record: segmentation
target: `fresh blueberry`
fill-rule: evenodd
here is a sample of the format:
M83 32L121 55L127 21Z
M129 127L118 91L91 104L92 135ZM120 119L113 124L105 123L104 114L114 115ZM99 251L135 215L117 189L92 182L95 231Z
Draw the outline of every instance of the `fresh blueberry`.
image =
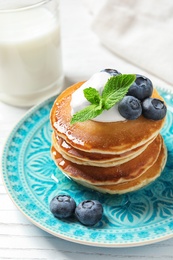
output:
M118 110L121 115L125 118L129 120L133 120L138 118L142 113L142 109L141 102L136 98L132 96L126 96L119 102L118 106Z
M116 76L121 74L121 73L114 69L103 69L105 70L101 70L101 72L106 72L110 74L112 76Z
M155 98L146 98L142 103L142 113L144 117L149 119L156 120L160 120L164 118L166 114L167 110L167 109L163 101L160 100Z
M153 91L153 86L151 80L144 76L136 74L136 79L135 81L131 86L128 91L127 95L133 96L139 99L139 100L143 100L151 96Z
M55 217L60 218L67 218L73 215L74 211L75 211L76 205L75 201L68 195L57 195L51 200L50 205L50 210Z
M92 226L99 222L102 217L103 212L103 208L100 202L95 200L85 200L78 205L75 210L75 214L78 220L84 225L88 226Z

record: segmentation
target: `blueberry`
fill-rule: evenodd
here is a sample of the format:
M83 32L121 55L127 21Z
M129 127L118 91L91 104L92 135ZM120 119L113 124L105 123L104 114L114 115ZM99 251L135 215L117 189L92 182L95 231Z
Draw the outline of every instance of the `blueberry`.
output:
M103 69L105 70L101 70L101 72L106 72L110 74L112 76L116 76L121 74L121 73L114 69Z
M50 205L50 210L55 217L60 218L67 218L73 215L74 211L75 211L76 205L75 201L68 195L57 195L51 200Z
M163 101L160 100L155 98L146 98L142 103L142 113L144 117L149 119L156 120L160 120L164 118L166 114L167 110L167 109Z
M75 214L78 220L84 225L88 226L92 226L99 222L102 217L103 212L103 208L100 202L95 200L85 200L78 205L75 210Z
M153 91L153 86L151 80L144 76L136 74L136 79L135 81L131 86L128 91L127 95L133 96L139 99L139 100L143 100L151 96Z
M121 115L125 118L129 120L133 120L138 118L142 113L142 109L141 102L136 98L132 96L126 96L119 102L118 106L118 110Z

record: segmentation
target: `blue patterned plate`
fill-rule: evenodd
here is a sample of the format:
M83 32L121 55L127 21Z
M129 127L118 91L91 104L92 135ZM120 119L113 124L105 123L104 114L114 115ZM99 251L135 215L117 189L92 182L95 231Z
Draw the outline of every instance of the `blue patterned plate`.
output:
M160 89L159 91L166 101L168 108L167 120L162 132L168 151L168 160L165 168L161 176L152 184L136 192L123 195L106 195L90 190L79 185L64 176L56 167L50 156L51 136L51 129L49 121L49 115L54 99L52 98L35 107L29 111L13 130L8 139L4 149L2 166L3 170L3 179L9 194L13 201L25 216L36 225L42 229L60 238L74 242L89 245L107 247L122 247L142 245L156 242L173 237L173 134L173 93L169 91ZM94 227L86 227L78 223L75 219L67 220L60 220L53 217L49 210L49 203L52 197L60 193L65 193L71 195L78 203L83 200L88 199L96 199L103 203L104 211L103 219Z

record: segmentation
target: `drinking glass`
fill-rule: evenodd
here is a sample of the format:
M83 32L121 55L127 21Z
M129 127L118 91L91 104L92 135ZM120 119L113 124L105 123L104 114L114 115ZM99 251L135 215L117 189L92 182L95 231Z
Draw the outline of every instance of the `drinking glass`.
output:
M63 77L62 60L59 13L59 0L8 0L4 1L0 1L0 100L12 105L21 106L31 106L41 101L42 100L60 92L63 87Z

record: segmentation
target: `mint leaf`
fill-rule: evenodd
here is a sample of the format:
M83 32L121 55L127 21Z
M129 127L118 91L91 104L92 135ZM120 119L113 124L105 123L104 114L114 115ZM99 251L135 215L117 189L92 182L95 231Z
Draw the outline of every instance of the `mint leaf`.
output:
M102 93L103 103L103 108L107 110L109 109L122 99L127 93L129 88L135 80L136 78L136 76L132 74L125 74L121 75L118 75L114 77L109 78L109 79L106 84Z
M90 87L88 88L87 88L83 90L85 98L92 104L99 104L101 100L102 96L101 98L99 91L94 88Z
M87 107L86 107L80 111L73 115L73 116L70 123L73 124L79 122L83 122L90 119L94 118L102 113L103 109L102 110L102 105L100 104L98 105L96 104L92 104Z
M128 90L135 80L136 76L132 74L122 74L124 75L120 75L114 76L110 78L109 79L105 85L101 96L99 92L99 91L94 88L90 87L83 90L85 98L92 104L73 115L73 116L70 123L73 124L79 122L83 122L87 120L92 119L96 117L102 113L104 109L108 110L112 107L118 102L127 94Z

